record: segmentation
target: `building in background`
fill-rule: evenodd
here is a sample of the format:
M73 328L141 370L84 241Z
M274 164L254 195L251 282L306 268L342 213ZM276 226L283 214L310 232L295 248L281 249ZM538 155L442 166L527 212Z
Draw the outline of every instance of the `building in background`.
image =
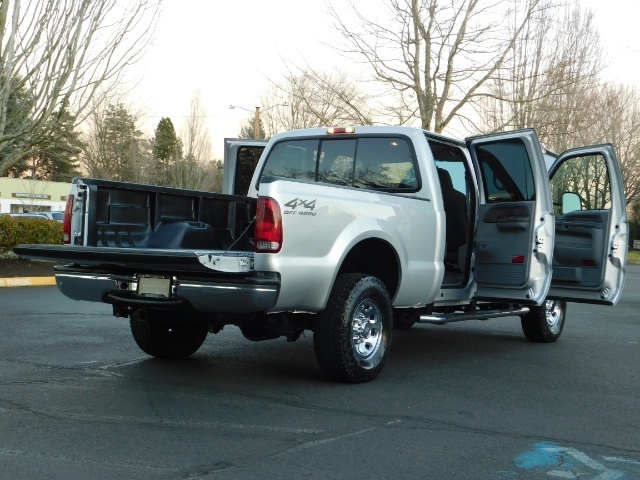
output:
M70 183L34 180L18 178L0 177L0 213L22 213L64 210L66 203L66 199L71 187Z

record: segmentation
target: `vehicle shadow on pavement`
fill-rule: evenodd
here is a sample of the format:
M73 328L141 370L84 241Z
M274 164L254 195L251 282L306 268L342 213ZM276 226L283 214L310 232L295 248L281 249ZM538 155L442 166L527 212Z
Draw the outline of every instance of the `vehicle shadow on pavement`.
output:
M318 367L313 349L312 334L293 343L287 343L284 339L261 342L252 342L242 339L236 342L217 344L215 337L208 339L200 350L190 358L182 360L165 360L150 357L108 368L131 378L139 378L152 383L159 382L165 384L224 386L230 384L262 384L295 383L311 384L329 382ZM500 357L517 358L531 344L518 331L468 328L418 325L409 330L395 331L392 348L383 371L382 377L392 376L414 370L425 374L463 367L471 363L491 362Z

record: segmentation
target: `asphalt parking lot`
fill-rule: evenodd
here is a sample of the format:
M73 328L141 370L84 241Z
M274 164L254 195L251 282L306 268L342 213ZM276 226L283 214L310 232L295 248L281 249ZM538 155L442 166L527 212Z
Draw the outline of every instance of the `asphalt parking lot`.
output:
M640 479L640 319L640 267L630 266L622 301L615 307L570 304L565 332L555 345L528 344L515 317L442 326L422 325L397 333L386 370L373 382L361 385L345 385L328 382L317 367L310 334L293 344L282 340L250 343L233 327L211 336L193 357L184 361L163 361L147 357L133 343L126 320L113 318L109 306L70 301L53 287L7 288L0 290L0 478L199 479L329 478L504 479Z

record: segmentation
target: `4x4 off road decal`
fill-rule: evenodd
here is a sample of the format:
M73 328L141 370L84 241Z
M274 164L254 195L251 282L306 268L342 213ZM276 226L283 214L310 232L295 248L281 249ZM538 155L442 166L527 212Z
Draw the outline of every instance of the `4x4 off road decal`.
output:
M283 205L290 208L284 211L284 215L314 216L316 216L316 212L313 212L316 206L316 199L308 199L296 198Z

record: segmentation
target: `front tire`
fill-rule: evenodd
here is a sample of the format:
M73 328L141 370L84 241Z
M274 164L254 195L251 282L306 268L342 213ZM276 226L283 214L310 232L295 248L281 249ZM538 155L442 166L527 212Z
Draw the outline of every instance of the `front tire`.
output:
M317 360L324 373L334 380L351 383L363 383L374 379L381 371L385 363L392 340L393 316L389 295L383 283L377 277L358 274L343 274L337 278L326 308L319 316L314 333L314 347Z
M181 314L177 312L167 312L139 309L131 313L130 324L132 335L137 344L145 353L158 358L179 359L188 357L197 351L203 343L208 333L208 325L191 321L187 318L177 319Z
M547 300L540 306L531 307L529 313L521 316L521 325L526 338L530 341L541 343L548 343L555 342L561 335L564 325L567 307L566 301L558 300Z
M397 309L393 311L393 318L394 316L393 325L395 330L405 330L409 329L415 325L418 321L420 315L413 309Z

